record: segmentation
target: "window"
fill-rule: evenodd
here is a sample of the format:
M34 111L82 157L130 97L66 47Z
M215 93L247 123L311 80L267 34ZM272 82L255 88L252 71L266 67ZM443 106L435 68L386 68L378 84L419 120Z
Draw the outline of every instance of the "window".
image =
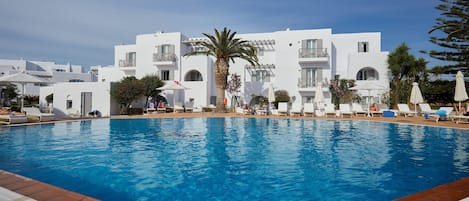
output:
M162 70L161 73L161 80L166 80L164 81L171 80L172 80L170 71L168 70Z
M83 80L79 79L70 79L69 82L85 82Z
M264 82L270 82L270 78L271 76L269 71L265 70L255 70L257 71L253 71L251 75L251 81Z
M136 52L127 52L126 55L126 65L124 66L136 66Z
M303 58L311 58L322 57L326 56L325 49L323 48L322 39L305 39L307 40L302 40L302 46L300 52L300 57Z
M367 68L363 68L357 73L356 78L356 80L378 80L379 78L378 72L373 68L369 67L365 67Z
M72 99L71 95L69 95L67 96L66 105L66 109L68 109L72 108L73 103L72 105Z
M302 88L306 88L315 87L317 81L321 81L322 79L322 70L320 70L316 68L304 68L301 70L300 87Z
M368 42L358 42L358 52L369 52L369 47Z
M305 103L313 103L314 97L312 96L302 96L302 101L303 105Z
M196 70L192 70L188 72L185 77L184 81L203 81L203 80L202 76L200 72Z

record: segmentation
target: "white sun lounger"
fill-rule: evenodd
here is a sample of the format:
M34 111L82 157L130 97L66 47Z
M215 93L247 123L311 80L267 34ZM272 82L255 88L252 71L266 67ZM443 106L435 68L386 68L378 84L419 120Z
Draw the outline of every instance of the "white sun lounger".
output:
M279 102L278 105L278 114L281 115L286 115L284 116L288 115L288 107L287 102Z
M341 118L342 117L344 117L344 115L348 115L346 116L352 117L353 115L353 113L350 107L350 104L339 104L339 109Z
M55 115L52 113L42 113L38 108L32 107L24 107L23 110L26 114L27 117L32 119L35 120L42 122L49 121L51 121L55 119Z
M5 115L0 115L0 123L3 124L12 124L23 123L27 123L28 121L28 120L27 116L23 115L17 115L7 114L3 114Z
M355 115L356 116L363 115L364 117L367 116L367 111L363 110L363 107L358 103L352 103L352 111Z
M429 104L427 103L423 103L419 104L419 105L421 112L421 113L426 114L436 114L434 113L438 110L432 110Z
M314 109L315 111L314 104L312 103L306 103L304 104L303 115L306 116L314 116L315 112Z
M292 106L292 110L291 108L290 115L293 116L301 116L302 110L302 105L299 103L293 103Z
M325 111L324 112L326 117L329 117L331 115L333 117L337 116L336 115L335 106L334 104L326 104L325 109L324 107Z
M396 105L398 106L398 114L400 115L404 115L405 117L412 116L416 116L417 113L414 111L412 111L410 110L408 105L406 104L400 104Z

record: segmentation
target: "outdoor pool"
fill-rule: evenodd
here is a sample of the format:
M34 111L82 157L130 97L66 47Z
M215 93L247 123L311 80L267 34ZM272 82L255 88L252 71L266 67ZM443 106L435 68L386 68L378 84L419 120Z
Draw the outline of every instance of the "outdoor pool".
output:
M102 119L86 121L11 127L0 127L0 168L9 171L103 200L391 200L445 183L469 176L469 134L468 130L361 121L352 121L251 118L171 118L165 119Z

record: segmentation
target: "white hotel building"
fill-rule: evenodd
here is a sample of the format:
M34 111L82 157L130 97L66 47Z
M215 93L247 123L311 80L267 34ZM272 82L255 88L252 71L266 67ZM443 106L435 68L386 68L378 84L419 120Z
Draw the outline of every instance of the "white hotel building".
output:
M360 95L367 96L371 92L371 96L378 97L389 90L388 81L387 52L381 51L381 36L380 32L360 33L333 34L331 29L293 30L288 30L266 33L238 34L237 37L247 40L258 48L259 66L253 66L242 60L235 60L235 63L230 63L230 74L235 73L241 75L242 85L240 94L245 104L251 100L251 95L262 95L267 96L269 84L273 84L275 90L287 90L293 101L312 102L315 92L317 83L322 82L326 102L330 102L331 96L328 88L330 80L337 76L341 79L355 79L358 86L382 86L385 90L379 91L359 91ZM178 102L194 101L194 106L206 106L214 103L216 94L213 76L213 70L214 58L203 55L192 56L188 57L183 55L191 51L196 51L200 48L194 44L204 38L189 38L178 32L170 33L159 32L157 33L137 35L135 44L115 46L115 68L100 68L98 75L98 82L118 81L125 76L134 76L141 78L148 74L158 74L163 81L177 80L190 89L185 91L184 96L178 95ZM171 103L172 97L171 90L163 93Z
M236 95L241 97L243 103L249 103L253 95L268 95L268 85L272 84L275 90L286 90L294 102L304 103L313 101L317 83L323 83L323 93L327 103L331 102L331 95L329 91L329 81L338 75L340 79L354 79L360 88L378 88L382 90L362 90L357 92L361 95L374 97L375 101L379 101L379 97L389 91L389 84L387 61L388 52L381 52L381 37L379 32L365 33L333 34L331 29L296 30L287 30L268 33L238 34L237 37L247 40L258 48L259 66L253 66L242 60L235 60L235 63L230 63L230 74L235 73L241 76L242 83L241 92ZM137 35L135 44L115 46L114 66L102 67L93 67L91 72L97 73L97 82L68 83L47 87L41 87L40 96L40 105L45 102L44 96L54 93L54 113L58 116L64 116L71 113L84 115L93 110L98 110L105 116L119 114L119 106L110 95L112 82L116 82L127 76L134 76L140 79L146 75L157 75L164 81L178 81L189 89L177 92L169 90L163 91L161 95L165 96L171 106L173 101L182 103L193 102L194 107L205 107L211 104L215 104L216 97L213 67L216 58L204 55L184 56L188 52L202 50L195 43L205 38L189 38L178 32L170 33L159 32L157 33ZM140 101L131 105L135 107L143 107L144 101ZM231 100L230 94L226 93L227 99Z

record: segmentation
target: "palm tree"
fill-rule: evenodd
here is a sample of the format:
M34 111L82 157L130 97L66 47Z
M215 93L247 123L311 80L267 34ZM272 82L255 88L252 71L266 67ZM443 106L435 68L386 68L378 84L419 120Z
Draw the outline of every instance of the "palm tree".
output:
M199 42L195 45L205 47L205 50L201 51L194 51L186 54L185 56L200 55L214 56L216 59L214 66L214 72L217 98L216 99L216 112L225 112L226 110L224 105L225 91L227 84L227 77L229 74L229 64L230 60L234 63L234 58L240 58L248 62L253 65L258 65L257 49L246 40L243 40L239 38L235 38L236 32L233 32L225 27L221 33L215 28L215 35L211 35L204 33L202 34L208 38L208 40Z

